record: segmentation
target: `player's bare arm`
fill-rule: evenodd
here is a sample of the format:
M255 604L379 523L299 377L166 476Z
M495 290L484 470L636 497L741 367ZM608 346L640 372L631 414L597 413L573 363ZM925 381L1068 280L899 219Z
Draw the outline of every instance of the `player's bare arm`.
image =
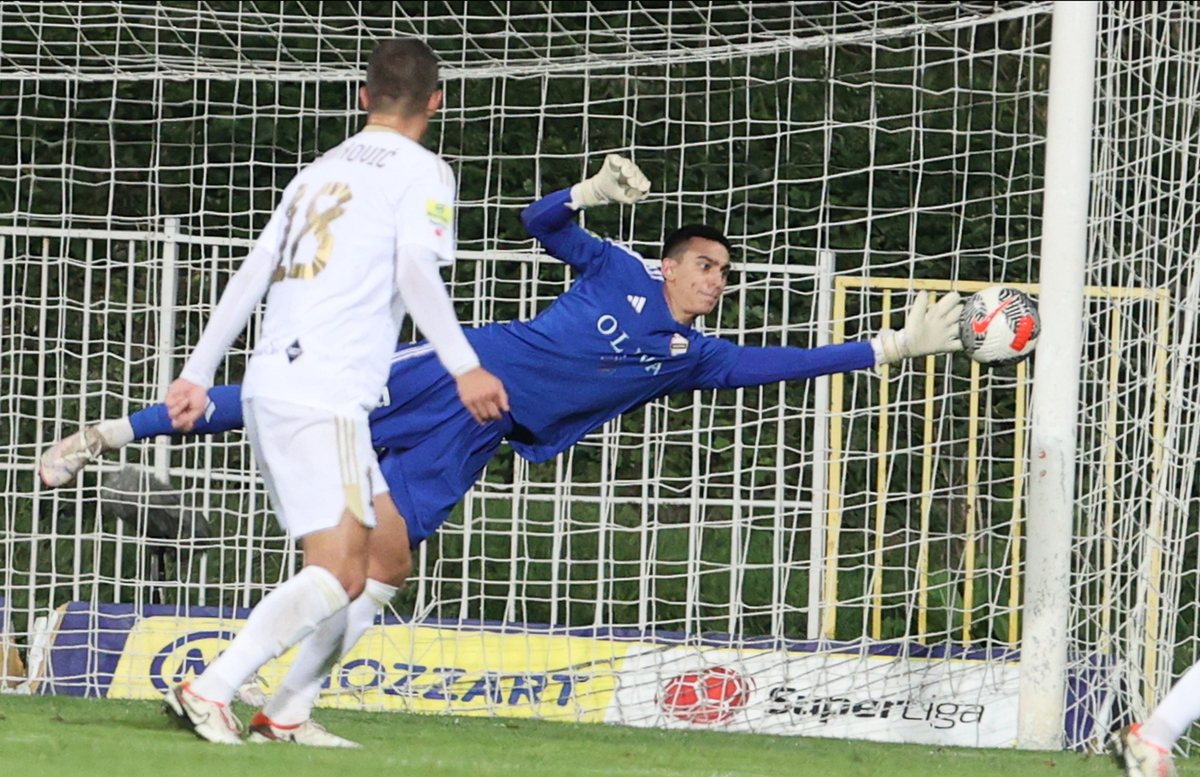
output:
M177 429L184 432L191 431L195 423L203 413L207 402L207 390L203 387L183 378L176 378L169 387L164 401L173 425Z
M501 418L502 413L508 412L510 408L507 393L501 380L479 366L478 367L455 377L459 397L475 419L481 423Z

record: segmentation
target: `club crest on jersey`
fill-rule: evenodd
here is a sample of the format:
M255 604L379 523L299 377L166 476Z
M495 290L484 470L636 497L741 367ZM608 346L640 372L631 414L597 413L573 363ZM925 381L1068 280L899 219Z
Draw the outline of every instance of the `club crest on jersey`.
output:
M689 340L678 332L672 335L669 346L671 356L678 356L687 352L689 348Z
M637 295L627 295L627 300L634 309L636 313L640 314L644 307L646 301L645 297Z
M303 351L298 339L285 349L286 354L290 363L303 354Z

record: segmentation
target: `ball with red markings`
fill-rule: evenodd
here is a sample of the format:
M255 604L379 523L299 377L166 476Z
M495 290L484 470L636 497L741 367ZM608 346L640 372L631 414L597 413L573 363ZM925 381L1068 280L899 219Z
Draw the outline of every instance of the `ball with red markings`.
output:
M1035 349L1040 332L1040 320L1036 304L1026 293L1013 288L1002 286L990 286L974 294L965 302L959 325L964 351L976 362L989 365L1015 364L1029 357Z

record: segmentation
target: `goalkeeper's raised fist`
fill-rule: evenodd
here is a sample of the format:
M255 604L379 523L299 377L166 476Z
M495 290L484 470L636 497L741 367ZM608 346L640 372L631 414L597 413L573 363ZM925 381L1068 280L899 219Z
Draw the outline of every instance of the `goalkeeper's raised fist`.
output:
M600 171L595 175L573 186L570 191L571 199L568 205L575 210L613 202L632 204L643 198L650 190L650 182L638 167L631 160L610 153L605 159Z
M904 359L933 354L958 352L962 349L959 333L959 320L964 306L956 292L949 292L930 308L928 291L920 291L908 314L904 329L898 332L886 329L881 331L876 339L877 364L890 364Z

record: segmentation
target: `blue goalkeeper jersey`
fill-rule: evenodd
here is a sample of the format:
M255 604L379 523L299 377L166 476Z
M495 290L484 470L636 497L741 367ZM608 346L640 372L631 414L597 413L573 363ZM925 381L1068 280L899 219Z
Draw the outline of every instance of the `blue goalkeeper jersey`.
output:
M744 347L700 332L673 319L664 296L662 276L657 264L610 240L598 238L580 227L567 204L570 190L563 190L535 202L521 214L525 226L552 256L569 264L577 273L571 288L532 320L490 325L466 332L483 365L507 385L514 428L507 435L516 452L535 463L550 459L619 414L665 395L697 389L729 388L802 378L875 366L875 354L866 341L811 350L782 347Z
M427 342L404 346L394 356L383 403L369 416L373 443L380 450L380 468L406 521L413 546L434 533L478 477L505 437L520 455L536 463L550 459L620 413L674 392L758 385L871 367L876 359L870 343L861 342L810 349L742 346L703 334L674 320L667 306L659 270L628 249L589 234L575 223L574 212L565 206L570 192L562 191L535 202L521 215L527 227L551 255L568 263L577 271L573 286L532 321L489 325L465 332L486 368L505 382L512 410L500 420L478 425L458 399L455 383ZM242 425L240 391L235 386L210 389L210 405L194 432L213 433ZM174 433L163 404L137 413L130 419L138 437Z

